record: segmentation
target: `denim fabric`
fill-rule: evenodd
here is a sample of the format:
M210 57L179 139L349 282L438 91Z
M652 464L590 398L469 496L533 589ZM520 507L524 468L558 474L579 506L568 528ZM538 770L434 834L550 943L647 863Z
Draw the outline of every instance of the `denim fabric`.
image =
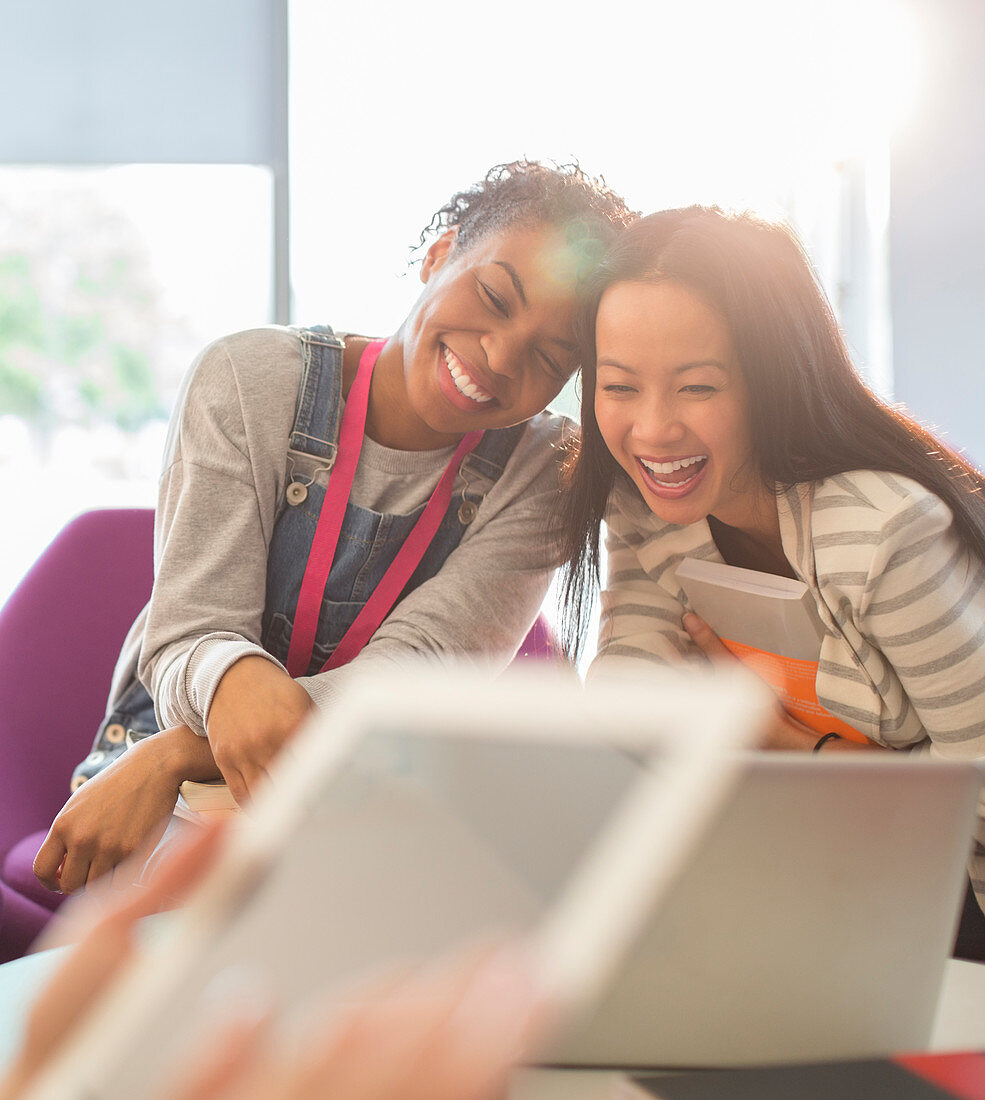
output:
M406 515L380 513L348 503L335 556L323 598L308 675L318 671L333 652L380 581L421 514L425 505ZM325 494L325 486L303 479L305 490L302 501L294 503L289 492L275 526L269 551L261 646L286 664L297 600ZM330 470L335 460L342 410L342 341L325 325L299 331L304 367L287 455L290 469L292 454L320 459L319 469ZM461 465L465 486L457 486L445 515L427 551L401 594L401 598L437 573L459 543L475 507L503 471L525 427L521 425L487 432ZM131 728L138 737L158 731L152 701L141 684L134 682L127 688L100 727L90 755L76 770L72 787L102 769L125 749L124 732Z
M307 673L315 674L328 659L380 581L425 508L423 504L407 515L383 514L348 503L332 568L324 594L314 649ZM307 561L326 491L322 485L310 484L304 502L286 509L276 523L270 549L262 640L263 648L285 663L303 574L303 564ZM335 458L342 406L342 344L328 329L320 328L301 332L305 366L291 441L292 450L324 459L329 469ZM470 501L479 503L478 481L485 489L500 476L522 430L522 426L485 433L475 450L463 461ZM460 489L454 496L425 555L406 586L402 596L436 574L459 543L466 526L458 516L464 493Z
M127 747L127 732L132 730L131 740L143 738L159 731L152 699L140 681L133 680L114 703L99 728L89 755L74 770L71 782L71 788L73 792L84 782L113 762Z

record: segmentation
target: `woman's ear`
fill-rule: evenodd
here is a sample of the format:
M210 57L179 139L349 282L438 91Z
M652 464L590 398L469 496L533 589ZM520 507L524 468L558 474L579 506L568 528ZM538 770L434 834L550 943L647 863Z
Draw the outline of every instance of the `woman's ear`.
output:
M433 242L426 252L421 269L421 281L426 284L434 273L439 270L454 252L457 244L458 232L458 227L454 226L445 232Z

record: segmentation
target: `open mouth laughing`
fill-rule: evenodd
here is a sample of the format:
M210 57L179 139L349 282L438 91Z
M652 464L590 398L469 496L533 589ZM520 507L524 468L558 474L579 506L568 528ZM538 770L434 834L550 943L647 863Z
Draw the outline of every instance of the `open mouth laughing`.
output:
M708 465L708 455L701 454L660 461L636 457L636 462L642 473L644 481L655 495L666 498L674 498L685 495L697 486Z
M495 396L481 387L470 372L467 364L445 345L441 344L441 350L452 384L459 395L476 405L484 405L497 400Z

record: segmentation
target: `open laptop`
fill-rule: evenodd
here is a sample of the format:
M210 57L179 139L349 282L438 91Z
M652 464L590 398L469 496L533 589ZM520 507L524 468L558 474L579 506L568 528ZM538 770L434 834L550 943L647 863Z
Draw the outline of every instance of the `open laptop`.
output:
M494 683L472 671L421 669L415 676L358 683L332 714L313 721L277 762L272 783L239 822L222 857L184 909L174 914L73 1034L69 1044L29 1092L30 1100L92 1095L105 1100L152 1100L211 1024L230 973L244 976L286 1019L342 981L400 960L426 958L491 927L527 935L543 981L570 1015L590 1004L671 891L739 769L739 748L751 744L770 711L770 694L746 674L660 672L641 684L621 683L582 689L577 680L528 666Z
M955 934L982 777L977 767L886 753L813 755L753 754L696 854L590 1014L551 1054L558 1063L590 1065L689 1067L865 1057L925 1048L930 1037L945 966Z

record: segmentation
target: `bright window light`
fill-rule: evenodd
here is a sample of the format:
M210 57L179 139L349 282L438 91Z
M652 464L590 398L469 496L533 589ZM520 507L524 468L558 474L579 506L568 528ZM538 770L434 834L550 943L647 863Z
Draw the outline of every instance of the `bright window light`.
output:
M6 524L0 550L0 603L50 539L70 517L89 507L154 505L167 416L181 377L200 347L223 333L268 322L271 308L271 183L269 171L251 166L135 165L104 168L0 167L0 508L18 520Z

